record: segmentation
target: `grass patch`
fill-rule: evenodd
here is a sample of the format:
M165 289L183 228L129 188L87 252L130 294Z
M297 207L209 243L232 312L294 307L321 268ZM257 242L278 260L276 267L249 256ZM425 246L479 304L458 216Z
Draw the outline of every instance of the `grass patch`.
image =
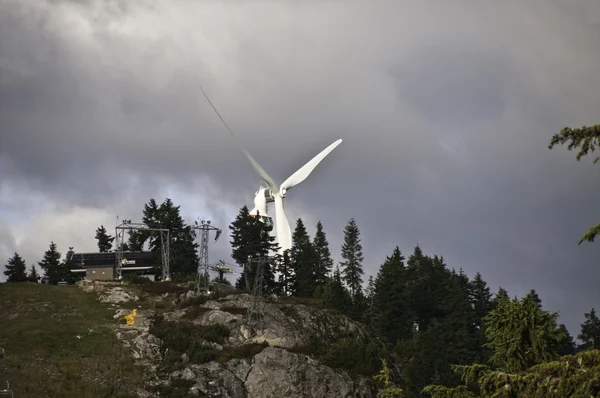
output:
M0 383L8 379L16 397L24 396L39 397L135 397L137 388L143 387L144 377L143 370L136 366L130 354L116 338L109 325L113 324L113 310L98 302L95 294L88 294L74 286L54 286L43 284L19 283L1 283L0 288L0 346L6 350L6 358L0 361Z
M248 311L247 308L236 307L230 306L226 306L228 307L224 307L220 308L220 311L226 312L231 314L238 315L246 316Z
M225 347L221 352L219 356L218 361L222 363L225 363L232 359L236 358L241 359L248 359L253 357L264 350L265 348L269 346L265 341L264 343L256 343L250 344L234 347Z
M225 326L221 324L207 325L196 325L190 322L178 322L166 321L157 315L149 332L162 340L162 349L168 349L180 357L182 353L186 353L191 363L203 363L212 361L217 359L219 355L219 351L213 348L208 342L223 344L230 335L230 330Z

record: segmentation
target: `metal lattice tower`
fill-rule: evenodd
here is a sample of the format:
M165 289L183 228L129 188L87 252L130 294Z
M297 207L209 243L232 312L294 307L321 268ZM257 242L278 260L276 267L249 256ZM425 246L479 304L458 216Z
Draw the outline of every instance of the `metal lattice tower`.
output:
M216 231L215 242L218 240L222 232L222 230L212 225L210 220L206 221L202 219L199 225L196 220L194 228L200 231L200 247L199 262L197 270L195 289L196 293L204 292L208 292L210 280L209 275L208 250L209 236L210 231Z
M246 285L249 286L248 274L252 269L254 272L254 283L252 289L252 298L250 307L247 314L248 324L252 326L254 329L258 329L262 327L263 319L263 305L264 303L262 298L263 292L263 271L267 258L263 256L252 258L254 257L249 256L245 274L246 278Z
M161 255L162 281L170 281L170 230L162 228L152 228L142 223L132 223L131 220L124 220L121 224L116 226L115 231L115 246L117 279L122 279L123 252L124 252L123 247L126 241L125 236L125 231L143 231L158 232L161 245Z

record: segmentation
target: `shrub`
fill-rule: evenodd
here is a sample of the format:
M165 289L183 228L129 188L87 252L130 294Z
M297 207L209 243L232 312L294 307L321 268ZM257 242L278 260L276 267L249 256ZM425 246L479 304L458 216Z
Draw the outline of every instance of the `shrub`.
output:
M162 349L167 349L172 350L178 353L186 353L189 357L190 361L194 363L202 363L216 360L220 352L206 343L213 342L223 344L230 335L229 329L225 326L221 324L217 324L205 326L201 325L195 325L189 322L176 322L166 321L160 317L155 317L149 332L162 340Z
M227 347L222 350L219 356L218 361L224 363L234 358L243 358L248 359L253 357L269 346L267 342L259 343L248 344L240 346L234 347Z
M199 317L203 314L212 310L211 308L203 307L197 306L199 307L193 307L184 314L182 318L185 319L195 319Z
M206 303L209 299L209 297L204 295L200 295L198 296L194 296L190 298L188 298L180 302L178 306L183 309L188 307L197 305L200 306Z
M355 339L353 338L342 338L332 345L324 349L319 355L322 362L328 366L334 368L341 368L356 373L370 376L378 371L381 360L387 358L387 353L384 345L374 340L369 341L364 338Z

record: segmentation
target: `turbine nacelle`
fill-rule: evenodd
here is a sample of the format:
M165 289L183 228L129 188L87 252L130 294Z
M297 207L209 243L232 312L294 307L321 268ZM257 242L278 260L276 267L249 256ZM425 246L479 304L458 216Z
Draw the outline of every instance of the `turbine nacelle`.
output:
M343 141L339 139L325 149L299 169L288 178L279 186L274 180L258 163L242 145L242 149L248 159L267 187L262 187L255 193L254 206L250 214L254 216L259 216L261 220L269 225L273 225L272 218L268 216L267 209L267 203L275 203L275 223L277 231L277 237L280 248L283 251L291 249L292 243L292 234L288 219L285 213L284 200L288 190L305 180L320 162L336 147Z

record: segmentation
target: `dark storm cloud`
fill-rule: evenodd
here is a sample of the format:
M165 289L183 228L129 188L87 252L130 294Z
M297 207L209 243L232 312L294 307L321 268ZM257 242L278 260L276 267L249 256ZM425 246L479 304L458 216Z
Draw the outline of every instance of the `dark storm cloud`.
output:
M298 187L290 191L285 205L291 219L323 220L335 255L339 252L343 225L354 216L362 230L368 273L372 273L396 244L408 254L418 242L427 253L443 254L450 266L462 267L470 274L480 270L495 289L500 284L516 295L536 287L548 308L560 311L571 329L600 298L593 285L595 246L576 247L576 239L594 220L597 169L587 163L576 163L571 152L546 149L550 135L566 125L576 126L598 122L600 50L599 7L595 1L484 4L428 2L264 3L168 2L158 0L143 4L119 2L10 2L0 5L0 166L3 204L17 210L12 190L36 192L63 212L77 206L97 209L93 223L118 212L140 217L141 206L152 196L167 195L178 197L189 220L206 213L224 227L243 204L250 205L259 181L200 93L200 84L250 151L277 181L283 180L338 137L345 141ZM4 247L20 246L13 235L26 231L6 216L2 217ZM214 259L227 254L227 237L215 246Z

